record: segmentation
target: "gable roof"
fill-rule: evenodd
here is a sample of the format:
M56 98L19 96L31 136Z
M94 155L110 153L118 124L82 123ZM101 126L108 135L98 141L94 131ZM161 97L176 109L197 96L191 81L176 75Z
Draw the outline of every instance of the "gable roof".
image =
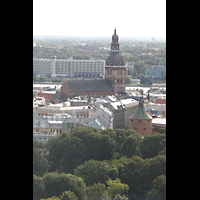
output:
M155 99L157 100L152 103L161 104L166 104L166 99Z
M55 94L53 93L37 93L37 96L41 97L45 97L43 98L51 100L53 98Z
M135 111L129 118L130 119L152 119L152 118L148 113L145 108L143 102L143 97L141 97L138 105Z
M68 87L71 89L69 90L75 92L78 91L113 91L113 89L109 80L67 80Z

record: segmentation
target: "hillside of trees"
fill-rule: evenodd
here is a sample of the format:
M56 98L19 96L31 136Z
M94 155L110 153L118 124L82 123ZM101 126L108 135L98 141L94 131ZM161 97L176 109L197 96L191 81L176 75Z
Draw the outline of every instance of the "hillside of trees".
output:
M145 199L150 200L157 199L162 200L166 199L166 133L165 129L161 129L159 133L151 133L143 138L133 130L127 129L107 129L100 131L94 128L89 127L72 129L70 133L63 133L56 137L50 138L47 143L43 144L34 139L33 144L33 196L35 200L49 200L53 199L62 200L74 200L78 199L83 200L128 200L135 199L133 200ZM44 155L44 151L49 152Z

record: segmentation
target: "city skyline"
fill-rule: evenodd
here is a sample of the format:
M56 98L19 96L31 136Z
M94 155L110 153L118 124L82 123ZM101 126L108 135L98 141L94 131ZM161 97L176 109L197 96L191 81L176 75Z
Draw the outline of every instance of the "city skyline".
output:
M150 1L146 0L137 1L133 0L116 1L112 0L108 1L104 0L99 1L97 0L87 0L83 1L77 0L38 0L33 0L33 36L93 36L110 37L115 27L120 37L151 37L160 38L158 37L166 38L166 0L154 0Z

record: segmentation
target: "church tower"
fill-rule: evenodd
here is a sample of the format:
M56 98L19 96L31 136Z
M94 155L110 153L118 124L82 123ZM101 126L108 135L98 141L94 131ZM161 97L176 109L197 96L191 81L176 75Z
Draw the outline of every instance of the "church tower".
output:
M105 78L106 80L110 80L112 86L114 90L114 94L124 93L125 91L126 72L126 70L124 62L119 50L119 41L118 43L119 38L117 34L116 33L116 29L114 29L114 33L112 37L111 49L111 53L108 57L106 61L105 72Z

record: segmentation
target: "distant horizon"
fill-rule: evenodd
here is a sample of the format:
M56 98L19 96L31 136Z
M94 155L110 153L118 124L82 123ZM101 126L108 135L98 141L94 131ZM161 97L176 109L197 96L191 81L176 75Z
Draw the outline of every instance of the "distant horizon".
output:
M69 36L78 37L110 37L113 35L115 27L119 38L151 38L153 35L155 38L166 38L166 0L125 0L122 1L118 0L84 0L86 1L78 0L69 1L65 0L33 0L33 36L64 36L71 37Z
M107 39L111 39L112 35L110 36L89 36L73 35L33 35L33 39L36 38L69 38L86 39L91 39L89 38L93 39L98 38ZM151 40L152 37L154 37L155 42L157 40L166 40L166 37L161 37L149 36L119 36L119 40L128 39L142 39L147 40L147 39Z

